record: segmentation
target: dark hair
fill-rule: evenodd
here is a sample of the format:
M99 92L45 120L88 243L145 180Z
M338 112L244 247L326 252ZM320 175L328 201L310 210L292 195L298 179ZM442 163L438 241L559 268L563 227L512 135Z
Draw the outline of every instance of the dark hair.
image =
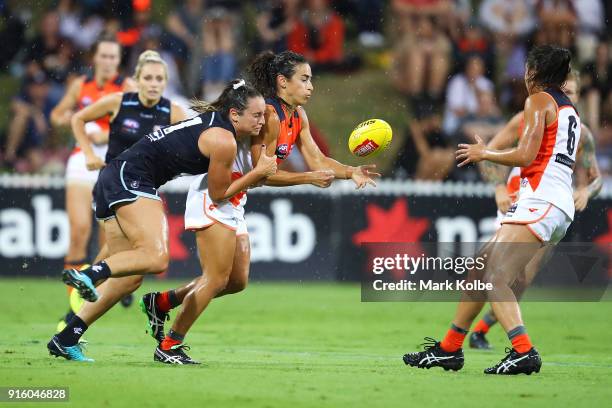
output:
M306 58L300 54L290 51L284 51L276 55L269 50L258 55L247 69L250 80L255 88L259 90L265 97L273 97L277 95L276 82L277 75L282 75L289 79L295 74L296 66L307 62Z
M100 44L103 43L113 43L118 45L120 56L122 52L122 47L121 45L115 36L108 34L103 34L99 36L99 37L93 45L91 49L91 55L95 55L97 52Z
M527 60L527 68L530 72L529 76L529 80L534 83L541 86L560 89L565 82L570 71L571 54L569 50L562 48L548 45L544 45L533 48L529 53Z
M211 103L202 100L192 99L190 108L199 113L211 112L212 111L218 112L227 118L229 114L230 109L236 109L240 115L245 109L250 98L257 97L262 97L261 93L251 85L242 79L234 79L226 86L217 100Z

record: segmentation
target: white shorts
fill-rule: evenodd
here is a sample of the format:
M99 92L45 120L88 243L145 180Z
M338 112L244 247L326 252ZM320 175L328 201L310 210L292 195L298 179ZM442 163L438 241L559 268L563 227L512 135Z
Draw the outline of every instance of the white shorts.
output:
M526 225L529 230L542 242L556 244L563 238L572 221L570 217L561 210L552 204L543 200L535 198L524 198L513 204L504 217L502 224L517 224Z
M203 229L215 223L218 223L237 232L236 235L243 235L248 234L246 221L244 215L244 198L237 206L228 200L216 203L211 200L207 187L207 174L196 177L190 185L187 197L184 222L186 230L195 231Z
M91 171L87 169L85 157L83 151L79 148L75 148L68 159L66 166L66 183L81 183L88 184L92 186L96 183L99 174L99 170L95 170ZM107 145L102 146L96 146L94 149L94 153L103 160L104 160L106 153Z

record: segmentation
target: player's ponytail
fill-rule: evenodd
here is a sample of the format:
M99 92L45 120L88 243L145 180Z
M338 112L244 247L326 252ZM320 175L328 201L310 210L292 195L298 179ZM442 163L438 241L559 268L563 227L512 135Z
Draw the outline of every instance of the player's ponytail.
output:
M297 65L307 63L305 57L300 54L290 51L285 51L275 55L269 50L258 55L248 68L247 71L250 80L255 88L261 92L266 97L273 97L277 95L277 84L276 80L278 75L282 75L289 79L295 74Z
M258 90L243 79L235 79L226 85L223 91L217 100L211 103L202 100L192 99L190 108L194 111L200 113L204 113L213 111L221 113L224 117L228 118L230 109L235 109L240 115L244 111L248 104L248 99L255 97L260 97L263 95Z
M142 71L143 66L149 63L154 63L161 64L164 68L166 79L168 79L168 68L166 62L162 59L160 55L157 51L150 50L146 50L140 54L135 68L134 77L136 79L138 79Z

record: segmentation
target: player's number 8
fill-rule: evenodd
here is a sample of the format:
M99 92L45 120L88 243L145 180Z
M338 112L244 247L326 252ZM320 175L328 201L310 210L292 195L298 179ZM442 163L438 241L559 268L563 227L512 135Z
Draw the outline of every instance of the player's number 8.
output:
M576 117L572 115L573 116L569 116L568 137L567 145L567 149L569 156L573 155L575 147L575 140L576 136L574 132L574 130L577 126L577 124Z

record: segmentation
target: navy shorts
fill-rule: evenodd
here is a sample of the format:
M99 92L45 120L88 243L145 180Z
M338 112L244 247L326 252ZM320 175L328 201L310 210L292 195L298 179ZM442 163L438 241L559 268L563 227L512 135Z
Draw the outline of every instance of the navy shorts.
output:
M140 197L144 197L162 201L150 176L140 171L128 162L125 161L113 160L104 167L100 173L98 179L94 192L95 210L95 215L98 220L106 220L115 217L115 213L114 206L121 203L127 203L135 201Z

